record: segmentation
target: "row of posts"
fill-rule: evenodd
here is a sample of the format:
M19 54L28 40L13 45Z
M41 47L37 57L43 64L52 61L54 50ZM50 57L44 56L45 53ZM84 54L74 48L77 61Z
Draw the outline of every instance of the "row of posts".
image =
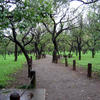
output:
M87 73L87 77L91 78L92 76L92 64L90 63L88 63ZM76 71L76 60L73 60L73 70ZM68 67L68 60L66 55L65 58L65 66Z

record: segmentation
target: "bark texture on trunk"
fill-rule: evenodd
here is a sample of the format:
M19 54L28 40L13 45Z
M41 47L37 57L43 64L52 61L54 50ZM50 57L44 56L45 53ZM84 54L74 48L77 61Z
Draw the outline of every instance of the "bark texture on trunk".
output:
M57 52L58 54L58 47L56 39L53 40L54 48L52 61L53 63L57 63L58 61Z
M16 33L15 28L13 24L14 23L11 23L12 27L13 39L14 37L13 42L21 48L21 50L23 53L26 59L28 67L28 77L30 77L30 68L32 67L30 63L30 59L26 50L24 46L22 45L21 44L16 38Z
M92 52L92 58L94 58L95 54L95 49L93 47Z
M14 53L15 57L15 61L17 61L18 55L18 47L16 43L15 44L15 52Z
M79 60L81 60L81 49L79 49Z
M36 59L41 59L42 52L43 50L42 49L42 45L40 49L38 47L38 43L35 42L35 47Z

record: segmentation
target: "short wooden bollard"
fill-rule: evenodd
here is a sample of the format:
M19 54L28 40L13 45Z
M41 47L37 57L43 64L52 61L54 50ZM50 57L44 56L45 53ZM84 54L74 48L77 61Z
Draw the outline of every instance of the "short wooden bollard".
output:
M20 100L20 95L19 94L15 92L16 93L12 93L10 96L10 100Z
M92 76L92 64L90 63L88 63L88 66L87 77L91 78Z
M31 87L31 88L35 88L36 86L36 72L35 71L31 71L30 73L31 85L30 83Z
M76 68L76 60L73 60L73 69L75 72Z
M29 60L28 72L28 77L30 77L30 72L32 69L32 55Z
M66 56L65 58L65 65L67 68L68 65L68 61Z
M44 58L46 58L46 54L45 53Z
M31 61L31 65L32 63L32 55L30 59Z

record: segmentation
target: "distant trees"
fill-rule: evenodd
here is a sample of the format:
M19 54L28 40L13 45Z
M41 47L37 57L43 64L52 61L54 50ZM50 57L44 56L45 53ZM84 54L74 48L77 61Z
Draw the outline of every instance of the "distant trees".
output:
M100 27L100 23L99 10L100 8L98 8L98 5L94 5L96 4L92 5L90 9L92 10L90 11L89 12L87 18L88 18L87 27L88 42L88 44L87 44L89 49L92 53L92 58L94 58L96 51L97 49L98 51L98 46L100 46L99 44L100 38L100 36L99 31L100 33L99 29Z
M61 34L60 35L57 39L58 47L59 53L62 52L63 52L64 56L67 50L68 52L69 48L68 42L69 38L66 31Z
M68 39L71 41L67 43L70 45L70 54L72 50L75 49L77 54L78 51L79 56L79 60L81 60L81 56L82 48L84 45L84 36L83 38L84 34L84 27L83 20L82 16L77 17L80 19L78 19L79 21L78 25L79 23L79 27L76 29L71 30L70 33L70 37L71 39ZM73 38L71 38L71 37L72 37Z
M53 8L56 10L52 11L54 12L48 13L47 14L49 18L49 20L47 21L42 21L43 24L49 33L51 34L52 38L52 42L54 46L53 54L51 55L53 55L52 62L54 62L55 63L57 59L58 50L58 46L57 39L61 33L65 31L66 30L70 30L74 28L73 25L74 27L75 22L74 21L77 16L74 16L75 12L76 14L77 9L73 10L74 11L69 10L69 5L67 4L68 5L64 5L61 7L60 6L57 8ZM66 8L64 12L63 8L65 6L65 7ZM70 15L73 14L73 17Z
M14 45L18 45L25 56L27 61L28 67L29 69L30 65L30 61L29 61L30 59L26 50L25 47L26 46L31 43L34 37L33 31L32 31L35 26L37 22L41 20L41 13L44 12L49 12L51 9L50 2L46 1L41 2L41 0L37 2L37 0L31 1L29 0L25 1L27 0L23 1L22 0L14 1L10 0L8 1L2 1L2 3L0 3L0 30L2 30L2 34L5 39L5 37L7 38L13 42L16 44ZM21 34L22 36L21 41L19 41L18 36L17 38L18 34ZM14 9L10 9L11 7L10 8L9 4L13 5L14 3L15 7ZM16 50L15 52L17 53Z
M47 30L43 29L43 26L38 24L37 25L37 26L34 30L34 38L32 44L34 44L34 50L36 55L36 59L40 59L42 54L45 50L44 51L46 43L44 36L45 36L46 31ZM43 42L44 40L45 42Z
M35 1L29 0L24 0L26 1L18 0L13 0L15 1L9 0L0 1L0 30L5 42L8 39L14 43L14 47L15 61L17 61L17 57L19 50L24 53L25 56L27 61L28 66L30 66L29 63L30 58L28 54L28 50L27 49L31 48L31 50L34 50L38 59L40 58L42 53L46 51L53 51L52 56L52 62L56 62L59 51L67 52L65 51L67 50L71 54L72 51L78 53L79 55L79 60L81 60L81 52L86 50L91 50L92 54L93 59L94 58L96 50L98 49L99 50L98 46L100 41L100 34L99 36L100 28L100 5L95 4L94 6L90 6L90 10L88 13L87 19L84 22L84 18L78 10L79 7L75 9L71 9L70 6L69 2L64 3L66 4L61 3L62 1L57 0L57 2L53 2L52 0L48 1L42 0L33 0ZM86 2L82 0L77 0L82 2L85 4L89 4L95 2L99 0L94 0ZM12 7L10 6L15 5Z
M99 32L100 26L100 19L99 14L100 16L99 12L100 6L95 4L94 4L88 9L90 9L88 13L87 17L84 22L84 19L81 17L80 16L81 20L78 19L79 23L79 28L75 29L70 31L72 35L70 36L73 38L69 39L68 43L73 50L76 50L76 56L78 51L79 55L79 60L81 60L81 53L83 50L83 54L84 53L89 50L91 51L92 57L93 59L95 55L97 50L100 50L99 45L100 47L99 43L100 45L100 36L99 34L100 30Z
M5 38L1 38L0 41L0 53L3 57L6 61L7 48L10 42L9 40Z

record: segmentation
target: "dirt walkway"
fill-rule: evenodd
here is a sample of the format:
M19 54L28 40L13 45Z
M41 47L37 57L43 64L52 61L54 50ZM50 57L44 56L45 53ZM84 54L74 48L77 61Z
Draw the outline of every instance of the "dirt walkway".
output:
M71 68L67 67L66 67L62 64L53 64L50 56L48 56L46 57L48 58L44 59L33 61L33 69L36 70L37 82L37 88L45 88L46 90L46 100L100 100L100 81L95 80L93 79L89 80L86 76L85 74L82 74L76 71L77 72L72 71ZM27 77L27 67L24 67L24 69L14 74L13 77L15 77L16 80L12 82L9 83L12 83L8 85L7 88L14 88L25 85L26 84L27 86L29 79Z
M66 68L64 65L60 64L55 64L51 63L51 57L49 56L45 59L43 59L35 61L34 60L33 69L36 70L37 78L37 88L45 88L47 93L46 96L47 94L46 100L100 100L100 85L99 81L95 81L91 79L92 80L86 79L88 78L84 75L81 75L77 72L73 72L70 68Z

